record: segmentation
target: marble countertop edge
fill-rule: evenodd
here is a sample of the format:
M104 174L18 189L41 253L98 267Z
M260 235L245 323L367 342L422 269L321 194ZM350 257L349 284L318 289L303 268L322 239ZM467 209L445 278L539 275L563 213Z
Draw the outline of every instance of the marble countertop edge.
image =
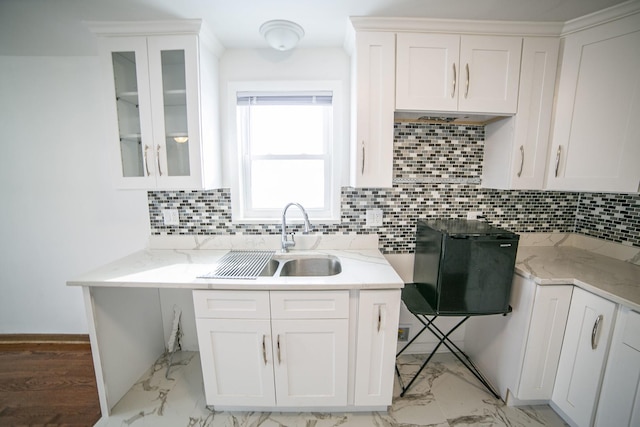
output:
M573 285L636 311L640 311L640 266L585 249L578 248L571 246L519 246L518 251L515 272L539 285Z

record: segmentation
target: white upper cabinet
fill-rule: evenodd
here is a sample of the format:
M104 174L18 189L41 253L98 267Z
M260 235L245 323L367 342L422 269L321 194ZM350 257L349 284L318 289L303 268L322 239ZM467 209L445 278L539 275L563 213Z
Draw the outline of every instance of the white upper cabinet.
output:
M351 146L351 167L350 182L352 187L391 187L393 174L394 104L395 60L395 35L392 33L363 31L355 33L351 67L352 79Z
M640 128L636 125L640 114L640 13L570 34L564 40L564 49L558 90L552 141L547 178L547 188L556 190L620 192L638 192L640 183Z
M220 177L217 84L217 58L200 35L200 21L185 21L174 25L165 24L166 28L146 23L125 25L92 23L90 27L98 35L106 78L105 91L107 119L109 123L108 139L112 144L112 158L117 188L162 189L196 189L219 187Z
M396 110L416 111L469 112L499 114L516 114L517 108L522 38L507 36L481 36L442 34L398 33L397 38L396 90Z
M483 160L482 187L505 189L542 189L544 185L556 76L558 60L559 38L553 37L525 37L523 43L521 73L517 115L485 125L485 143Z

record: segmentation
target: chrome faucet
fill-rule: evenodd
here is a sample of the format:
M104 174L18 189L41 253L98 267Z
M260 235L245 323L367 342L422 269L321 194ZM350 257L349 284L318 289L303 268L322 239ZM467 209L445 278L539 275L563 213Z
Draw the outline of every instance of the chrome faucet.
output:
M299 208L303 214L304 220L304 234L310 233L311 225L307 213L303 206L298 203L291 203L287 204L284 208L282 214L281 247L281 252L288 252L289 247L295 246L294 236L292 232L290 242L287 237L286 228L286 214L289 207L293 205Z

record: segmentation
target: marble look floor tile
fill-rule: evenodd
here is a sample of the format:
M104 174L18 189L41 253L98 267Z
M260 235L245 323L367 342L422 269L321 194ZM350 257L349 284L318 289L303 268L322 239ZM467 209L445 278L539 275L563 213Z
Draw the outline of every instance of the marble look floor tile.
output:
M162 356L130 390L114 408L110 417L101 419L96 425L100 427L274 427L389 427L430 426L434 427L495 426L565 426L562 420L547 406L513 408L496 399L449 353L437 354L429 363L416 382L404 397L400 397L400 388L396 381L393 404L388 412L330 413L230 412L210 411L205 404L199 354L192 352L182 352L175 355L168 380L165 376L168 359ZM403 355L399 360L399 369L405 382L416 371L425 359L426 355Z

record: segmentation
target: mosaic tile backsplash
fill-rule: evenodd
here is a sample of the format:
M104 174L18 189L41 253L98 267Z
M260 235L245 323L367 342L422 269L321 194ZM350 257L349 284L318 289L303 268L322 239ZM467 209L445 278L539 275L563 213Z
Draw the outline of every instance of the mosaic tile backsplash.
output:
M378 233L381 251L385 253L411 253L414 249L414 233L417 219L432 218L466 218L467 212L481 212L492 224L517 232L574 232L640 248L640 194L613 194L484 189L480 187L484 133L483 126L396 123L394 143L394 183L392 188L357 188L343 187L341 193L341 222L337 224L313 224L315 233ZM233 224L231 218L231 189L218 189L206 191L149 191L148 196L151 231L153 235L190 234L210 235L221 234L280 234L280 224ZM379 208L384 212L383 227L366 227L366 209ZM162 209L179 209L180 226L167 226L163 224Z

